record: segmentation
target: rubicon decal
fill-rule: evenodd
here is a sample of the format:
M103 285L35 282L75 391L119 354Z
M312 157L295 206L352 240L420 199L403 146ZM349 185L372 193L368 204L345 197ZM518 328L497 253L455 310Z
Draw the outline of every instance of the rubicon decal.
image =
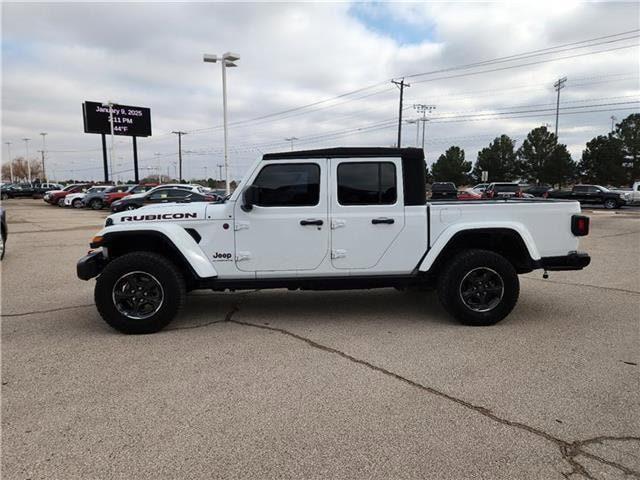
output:
M197 213L167 213L163 214L155 214L139 215L125 216L121 217L120 221L123 222L142 221L165 220L193 219L197 218Z
M230 261L232 258L232 254L227 252L215 252L212 257L214 261Z

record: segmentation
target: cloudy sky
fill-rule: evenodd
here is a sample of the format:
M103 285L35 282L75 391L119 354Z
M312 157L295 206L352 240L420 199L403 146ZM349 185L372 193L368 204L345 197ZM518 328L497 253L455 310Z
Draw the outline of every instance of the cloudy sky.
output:
M459 145L474 162L479 149L504 132L521 142L531 128L547 123L554 127L556 94L552 84L561 76L569 78L561 94L559 136L577 160L587 140L610 129L612 114L619 119L640 110L639 51L640 8L638 3L579 3L553 1L518 3L241 3L2 3L2 159L7 161L6 141L12 141L12 156L25 154L23 138L31 137L30 152L43 148L39 132L47 132L48 170L54 178L102 178L100 135L83 134L82 101L108 101L151 108L154 136L138 140L142 173L161 167L164 173L177 161L177 139L171 130L189 131L183 140L185 178L218 177L218 164L222 163L222 94L220 65L202 62L202 53L238 52L238 68L228 70L231 176L238 179L261 153L290 149L285 138L297 137L294 148L316 148L334 146L392 146L397 140L398 90L389 80L404 77L411 86L405 90L404 119L417 118L413 104L436 105L427 124L425 148L429 165L450 145ZM132 178L131 138L116 136L115 169L121 179ZM404 125L402 146L416 145L416 124Z

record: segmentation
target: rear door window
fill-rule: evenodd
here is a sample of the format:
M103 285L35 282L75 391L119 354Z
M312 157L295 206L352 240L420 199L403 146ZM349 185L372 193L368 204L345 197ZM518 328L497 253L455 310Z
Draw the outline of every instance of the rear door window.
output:
M393 204L397 201L396 170L395 165L391 162L345 162L338 165L337 174L338 202L342 205L388 205Z

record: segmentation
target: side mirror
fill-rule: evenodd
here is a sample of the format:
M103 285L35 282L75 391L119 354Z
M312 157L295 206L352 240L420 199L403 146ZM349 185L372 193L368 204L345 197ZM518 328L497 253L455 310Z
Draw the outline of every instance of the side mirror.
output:
M242 196L243 201L241 207L243 211L248 212L252 210L254 204L256 204L258 196L258 187L252 185L245 189Z

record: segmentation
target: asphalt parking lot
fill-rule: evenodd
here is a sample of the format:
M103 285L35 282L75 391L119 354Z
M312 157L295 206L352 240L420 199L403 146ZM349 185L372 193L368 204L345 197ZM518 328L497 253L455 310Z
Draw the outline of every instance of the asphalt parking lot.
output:
M491 328L460 327L443 312L434 293L402 293L391 289L347 292L256 291L233 294L194 292L180 316L165 332L146 336L124 336L110 329L99 317L93 304L93 281L83 282L75 277L75 261L87 252L89 239L102 225L107 212L72 211L46 205L40 200L10 200L2 203L7 210L10 234L2 272L2 477L6 479L342 478L427 479L640 479L640 210L627 208L618 212L587 209L592 218L592 231L580 247L592 254L592 265L581 272L552 272L546 281L538 271L521 277L521 297L516 309L505 321Z

